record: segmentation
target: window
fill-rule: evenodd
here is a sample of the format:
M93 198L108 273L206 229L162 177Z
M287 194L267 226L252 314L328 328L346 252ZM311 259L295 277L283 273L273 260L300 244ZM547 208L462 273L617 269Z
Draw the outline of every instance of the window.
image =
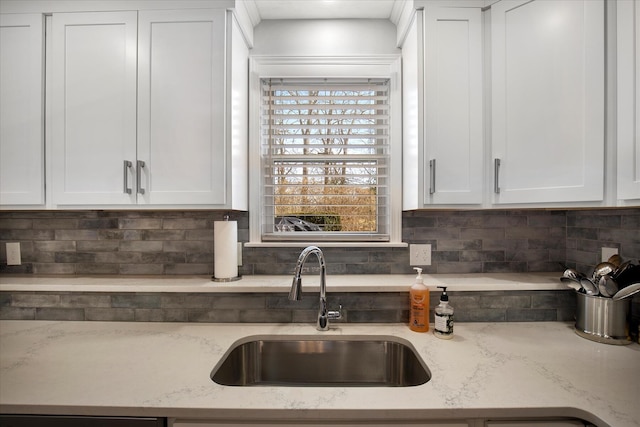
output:
M351 81L335 80L269 79L261 80L262 92L261 132L263 183L263 209L262 240L308 240L311 232L315 240L389 240L388 187L389 149L388 80L373 81L369 79Z
M251 58L250 159L250 245L297 245L317 242L326 245L378 245L405 246L401 241L401 168L402 158L401 135L400 60L398 56L355 58L257 57Z

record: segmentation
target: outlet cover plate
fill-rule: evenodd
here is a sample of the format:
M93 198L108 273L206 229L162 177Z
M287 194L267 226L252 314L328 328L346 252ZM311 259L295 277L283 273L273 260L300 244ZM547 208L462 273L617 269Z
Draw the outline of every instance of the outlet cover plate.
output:
M410 254L410 262L411 266L426 266L431 265L431 244L409 244Z
M612 255L618 254L618 248L601 247L601 261L604 262L608 260Z
M20 242L13 242L11 243L6 243L7 265L21 265L21 259Z

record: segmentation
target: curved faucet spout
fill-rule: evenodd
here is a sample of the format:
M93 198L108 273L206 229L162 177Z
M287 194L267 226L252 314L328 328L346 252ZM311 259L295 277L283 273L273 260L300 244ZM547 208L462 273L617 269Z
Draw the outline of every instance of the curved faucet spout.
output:
M326 294L326 266L324 256L322 250L315 246L309 246L300 253L296 266L289 296L290 300L301 300L301 287L302 281L301 276L303 267L310 254L315 254L318 260L321 269L320 278L320 294L317 327L318 330L325 331L329 329L329 319L337 319L341 318L341 314L340 310L336 312L329 311L327 307Z

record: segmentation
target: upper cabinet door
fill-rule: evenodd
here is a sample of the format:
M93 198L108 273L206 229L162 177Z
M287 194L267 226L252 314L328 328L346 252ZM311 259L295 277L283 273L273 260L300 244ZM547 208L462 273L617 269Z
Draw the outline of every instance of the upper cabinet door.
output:
M628 202L637 204L640 197L640 91L638 87L640 83L640 5L637 1L629 0L617 0L617 29L618 33L617 42L617 83L618 87L617 98L618 104L617 113L618 117L617 130L617 198L623 203Z
M576 202L599 201L603 200L604 164L604 70L604 2L593 0L518 1L504 0L491 6L492 120L491 134L494 163L494 203Z
M482 38L482 17L480 8L436 7L416 11L415 17L409 26L402 47L403 71L403 209L417 209L437 205L481 204L483 200L483 156Z
M481 10L477 8L455 8L436 7L425 9L424 16L425 51L424 100L425 104L424 127L425 164L428 169L424 199L427 204L481 204L483 199L483 121L482 74L482 39Z
M43 82L44 68L43 59L44 49L43 26L43 16L39 14L9 14L0 16L0 201L0 205L43 205L45 201L44 194L44 183Z
M135 168L136 126L136 76L137 12L100 12L96 13L66 13L54 14L52 19L52 149L53 202L57 205L129 204L135 201L135 188L130 193L125 189L133 187L133 168L126 168L125 161L131 162Z
M226 204L227 174L226 166L230 156L226 144L225 125L225 10L163 10L163 11L139 11L139 38L138 159L145 164L141 176L144 194L138 195L138 203L161 204L197 204L222 205Z

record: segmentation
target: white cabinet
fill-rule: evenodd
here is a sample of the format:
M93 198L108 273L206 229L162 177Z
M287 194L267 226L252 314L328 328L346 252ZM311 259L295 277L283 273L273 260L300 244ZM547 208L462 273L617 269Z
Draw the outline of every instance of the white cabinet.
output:
M494 162L494 204L572 202L603 201L604 165L604 70L604 2L591 0L559 0L555 1L533 0L504 0L491 5L491 143Z
M90 13L55 13L52 18L52 95L51 106L52 132L51 137L53 201L56 205L128 204L134 202L136 197L135 189L131 194L123 190L135 184L131 175L132 168L125 167L125 161L132 162L135 169L136 151L136 86L137 12L94 12Z
M238 174L246 174L246 133L227 131L234 119L246 127L247 98L240 100L233 111L227 87L248 73L248 51L231 13L224 9L144 10L134 12L62 13L53 15L53 110L53 196L55 206L74 205L136 205L209 207L246 209L246 189L236 183ZM245 58L232 58L233 52Z
M44 68L44 42L43 33L44 23L42 14L1 14L0 20L0 205L38 206L44 204L44 101L43 90Z
M142 202L152 204L224 204L227 149L224 130L225 42L225 10L163 10L163 11L139 11L139 35L138 134L137 159L145 165L142 171Z
M404 161L405 209L415 209L430 205L480 204L483 200L483 152L482 43L482 17L480 8L428 7L423 11L417 11L403 44L404 114Z
M620 203L628 203L637 205L640 198L640 91L637 87L640 83L640 5L637 1L629 0L618 0L617 5L617 166L617 198Z

